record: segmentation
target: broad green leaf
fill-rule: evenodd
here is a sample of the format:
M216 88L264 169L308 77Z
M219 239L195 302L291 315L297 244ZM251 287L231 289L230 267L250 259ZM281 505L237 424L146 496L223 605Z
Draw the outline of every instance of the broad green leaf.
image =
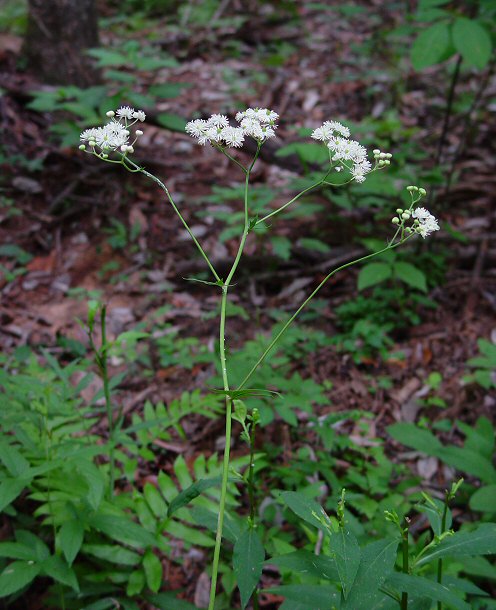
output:
M442 444L430 431L422 429L411 423L402 422L388 426L387 431L393 438L402 444L427 454L428 455L437 455L437 451L442 448Z
M450 45L450 32L447 24L443 22L436 23L421 32L412 45L411 54L411 59L414 69L419 71L429 66L431 66L441 61L444 57Z
M279 568L289 570L293 573L301 573L314 576L321 579L325 579L331 581L339 581L339 576L336 561L333 557L322 555L316 555L308 551L301 550L269 559L266 563L277 565Z
M0 512L4 510L4 508L14 501L21 493L28 483L29 482L17 479L9 479L11 478L3 480L0 484Z
M451 591L448 587L423 577L404 574L402 573L394 573L387 578L387 584L391 585L396 588L399 592L406 592L413 600L424 597L428 597L432 600L442 602L458 610L470 610L471 606L458 596Z
M134 570L130 575L127 583L126 594L130 597L136 596L141 593L145 586L146 582L145 575L142 570Z
M43 540L28 530L16 530L15 535L18 542L31 548L34 556L32 559L34 559L38 562L42 562L50 556L50 550Z
M216 477L209 479L204 479L197 481L185 489L173 499L168 508L167 513L168 517L172 516L176 511L190 503L195 498L199 496L205 490L219 485L221 481L221 477Z
M148 550L143 557L143 568L145 575L148 588L155 593L157 593L161 586L163 573L162 570L162 565L159 559L152 551Z
M184 600L178 599L175 592L165 592L149 596L150 602L155 606L161 610L197 610L197 607L190 603Z
M335 553L335 559L344 598L346 599L352 587L360 565L361 553L357 540L353 534L340 526L338 534L331 535L330 546L331 553Z
M41 567L44 573L56 581L66 585L79 592L79 586L76 575L72 569L68 565L65 560L58 556L54 555L45 560L41 565Z
M13 477L21 477L26 473L29 468L29 463L16 447L2 440L0 443L0 460L2 461L6 468Z
M425 274L419 269L410 263L402 262L396 262L394 265L394 274L396 277L410 286L424 292L427 292L427 283Z
M157 122L162 126L172 131L183 132L186 124L186 120L182 117L178 115L170 113L162 113L156 116Z
M292 242L287 237L283 236L272 236L270 240L274 254L282 259L286 261L290 259L291 253Z
M63 523L58 534L58 539L59 545L69 565L71 565L80 550L84 536L84 524L78 519L73 519L64 523Z
M212 532L215 533L217 529L218 515L211 511L201 506L195 506L190 511L191 516L196 523L201 526L206 528ZM224 518L223 531L223 537L230 542L234 544L241 534L241 530L238 524L234 521L226 514Z
M158 518L164 518L167 514L167 505L164 499L161 494L155 486L150 483L145 483L143 490L143 494L145 499L147 503L154 515Z
M0 557L29 561L33 560L33 549L30 547L25 545L18 542L2 542L0 545Z
M314 238L302 238L298 240L298 245L304 248L318 252L322 253L326 253L331 250L330 246L326 243L318 239Z
M22 561L16 561L7 566L0 575L0 598L10 595L19 591L29 584L39 573L41 569L40 566L31 561L30 562Z
M358 277L358 290L364 290L372 286L379 284L388 279L392 276L392 268L390 264L379 262L374 263L370 263L364 266L360 271Z
M88 521L91 526L113 539L133 547L140 548L157 545L157 540L152 534L136 523L120 516L96 514L89 517Z
M89 461L85 460L82 460L77 463L77 468L87 483L88 487L88 491L86 496L89 503L94 510L97 510L103 498L106 482L101 470L96 465Z
M430 552L428 552L420 558L416 565L420 566L443 557L456 557L468 555L479 555L496 554L496 523L485 523L480 525L474 530L469 532L465 531L457 532L444 540Z
M484 486L479 489L471 496L469 504L471 509L474 510L484 512L496 513L496 483L491 485Z
M98 558L112 563L129 566L134 566L139 564L142 559L141 555L135 552L117 545L90 544L86 544L82 547L84 553L94 556Z
M233 552L233 567L237 581L241 599L241 607L244 609L248 603L253 592L259 581L261 576L265 553L262 543L256 531L252 527L241 535L236 542Z
M456 468L462 472L468 473L480 478L483 482L491 484L496 482L496 470L491 461L475 451L465 448L453 446L447 446L440 449L435 453L431 454L437 456L447 464Z
M330 532L331 523L329 517L321 506L313 500L298 492L289 491L281 493L281 497L288 507L298 516L319 529L326 533Z
M397 550L399 542L397 539L389 539L388 538L369 544L363 549L360 564L355 581L347 599L341 606L342 610L356 610L359 608L370 608L376 600L382 597L378 590L392 571L396 560Z
M290 601L302 604L302 610L330 610L334 607L338 607L340 595L336 588L328 585L317 585L296 584L292 585L284 585L263 590L276 595L281 595ZM353 609L358 610L358 606ZM288 606L292 608L295 606Z
M486 66L490 59L492 51L492 40L485 28L480 25L476 20L463 17L458 17L453 24L452 32L453 42L457 51L459 52L466 63L478 69L482 69Z

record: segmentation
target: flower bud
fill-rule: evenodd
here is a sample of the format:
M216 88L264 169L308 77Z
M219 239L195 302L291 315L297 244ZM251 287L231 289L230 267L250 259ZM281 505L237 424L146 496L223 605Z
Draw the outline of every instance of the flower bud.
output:
M143 135L143 131L139 130L135 130L137 131L135 132L137 136L139 136Z
M110 118L113 118L115 116L115 112L111 110L107 112L106 111L106 116Z
M392 153L386 153L386 157L387 159L391 159L392 157Z
M108 154L104 153L101 154L102 159L108 159Z
M91 140L87 143L89 143L89 145L94 147L95 145L96 147L96 141L92 140Z
M386 157L386 153L380 152L379 157L381 159L385 159Z
M133 146L129 145L127 147L127 152L132 153L134 152L134 150Z
M410 227L406 227L405 230L406 233L409 234L413 231L412 230Z
M396 225L400 223L400 219L397 217L393 217L391 222Z
M415 190L415 186L410 186L412 185L408 186L407 185L406 190L409 192L411 192Z
M419 193L421 196L425 196L427 192L424 188L419 188Z
M379 149L375 149L372 151L374 155L379 155L381 151Z
M79 147L79 151L80 150L84 151L86 148L87 147L83 144L82 143Z
M407 211L406 211L401 214L402 219L407 220L410 218L410 213Z
M384 162L384 163L386 166L390 165L390 160L388 159L387 158Z
M403 213L403 209L401 208L397 208L396 210L397 214L401 215Z

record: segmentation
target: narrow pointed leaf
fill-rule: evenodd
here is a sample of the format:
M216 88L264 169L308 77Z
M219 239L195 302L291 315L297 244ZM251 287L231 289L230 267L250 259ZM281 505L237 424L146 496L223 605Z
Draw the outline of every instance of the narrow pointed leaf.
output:
M256 531L252 527L239 537L234 547L233 558L233 564L234 570L237 580L241 598L241 607L244 609L248 603L251 596L260 579L265 555L264 548Z

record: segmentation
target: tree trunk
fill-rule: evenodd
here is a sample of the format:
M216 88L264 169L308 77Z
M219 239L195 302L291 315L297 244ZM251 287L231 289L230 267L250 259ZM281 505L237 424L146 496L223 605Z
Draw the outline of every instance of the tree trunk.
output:
M96 9L94 0L29 0L29 8L28 23L24 50L29 66L43 82L55 84L72 84L81 87L86 87L97 83L99 79L98 74L92 66L90 58L84 53L86 49L98 46L98 30Z

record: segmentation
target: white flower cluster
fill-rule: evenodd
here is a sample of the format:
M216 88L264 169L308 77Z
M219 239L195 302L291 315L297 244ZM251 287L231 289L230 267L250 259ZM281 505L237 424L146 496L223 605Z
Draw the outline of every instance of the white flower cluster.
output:
M230 126L228 118L224 115L214 114L208 120L198 119L188 122L185 129L188 134L197 139L200 145L210 144L225 147L242 147L245 137L250 136L262 143L271 137L275 137L276 122L278 114L268 109L250 108L245 111L236 113L236 121L241 124L238 128Z
M86 143L96 152L96 147L100 150L103 157L107 158L109 152L115 151L119 149L123 154L135 152L133 146L139 136L144 133L140 130L135 130L135 140L130 144L129 140L131 133L129 128L137 122L143 122L146 117L145 113L141 110L137 111L130 107L126 106L119 108L116 112L109 111L105 114L110 120L107 124L102 127L85 129L81 134L80 138L83 143L79 148L86 151Z
M345 166L350 170L354 180L359 183L364 182L366 174L372 170L372 166L367 157L367 150L359 142L349 139L350 131L347 127L336 121L325 121L323 124L312 132L311 137L325 143L331 152L331 161L343 161ZM376 161L376 166L381 168L390 164L391 153L382 153L378 148L374 152L374 157ZM342 166L337 165L336 170L341 172ZM347 161L351 161L351 165L346 164Z
M431 233L440 229L437 219L425 208L420 207L413 210L412 216L415 220L413 230L420 234L424 238L431 234Z
M404 210L399 207L396 211L398 215L392 218L392 223L401 227L407 233L416 233L420 235L424 238L431 234L431 233L440 229L437 219L425 208L421 207L416 207L412 213L411 209L416 202L422 197L426 195L426 189L415 186L408 186L407 189L412 197L412 204L409 209ZM413 223L411 227L405 227L405 222L411 219L413 219Z

